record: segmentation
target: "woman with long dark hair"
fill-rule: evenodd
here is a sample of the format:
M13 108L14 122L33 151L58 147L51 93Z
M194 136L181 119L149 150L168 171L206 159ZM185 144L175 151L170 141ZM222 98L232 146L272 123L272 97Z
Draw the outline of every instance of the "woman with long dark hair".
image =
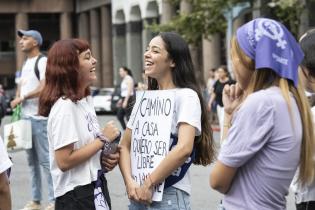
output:
M172 209L190 209L190 203L191 185L189 177L189 167L191 163L202 165L207 165L212 162L214 155L214 143L206 109L202 96L200 88L197 82L192 63L191 57L187 43L178 34L171 32L163 32L151 40L144 55L145 73L148 78L148 90L175 90L175 111L172 120L172 126L170 136L170 145L177 141L177 143L168 153L162 161L145 180L140 187L131 176L131 164L130 149L133 142L131 138L132 134L132 122L128 122L127 128L121 143L121 151L120 168L125 182L128 195L131 203L128 209L161 209L165 210ZM163 195L162 201L158 202L155 201L151 203L153 186L166 180ZM185 164L189 165L186 171L182 170L181 178L174 178L175 182L168 185L167 183L173 172ZM135 110L132 111L131 120L134 115Z

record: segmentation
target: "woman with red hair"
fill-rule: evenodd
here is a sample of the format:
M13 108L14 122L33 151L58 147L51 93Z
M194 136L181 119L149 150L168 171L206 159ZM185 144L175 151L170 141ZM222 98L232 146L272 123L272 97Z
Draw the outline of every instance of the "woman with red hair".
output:
M39 115L48 116L48 123L47 128L48 132L50 163L50 167L53 179L54 193L56 200L55 209L80 210L97 209L104 204L105 208L100 209L110 209L110 201L106 181L101 169L100 159L101 149L108 150L111 143L118 135L119 131L115 125L111 122L107 123L105 127L101 130L98 124L97 119L90 94L90 86L96 79L96 59L93 57L88 43L80 39L59 40L49 49L46 73L46 84L40 96L39 109ZM102 157L102 164L107 171L111 170L116 165L119 158L119 153L117 152L111 155ZM101 189L101 192L95 194L96 189ZM103 194L102 199L98 198L99 193ZM97 199L102 201L98 203L100 206L97 205Z

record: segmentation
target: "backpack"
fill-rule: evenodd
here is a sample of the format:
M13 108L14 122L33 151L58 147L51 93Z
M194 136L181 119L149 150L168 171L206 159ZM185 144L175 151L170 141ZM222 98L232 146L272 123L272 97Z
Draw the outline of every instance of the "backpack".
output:
M47 57L45 55L41 54L40 53L36 60L34 70L36 76L39 81L40 79L40 75L38 67L38 63L39 61L42 57Z

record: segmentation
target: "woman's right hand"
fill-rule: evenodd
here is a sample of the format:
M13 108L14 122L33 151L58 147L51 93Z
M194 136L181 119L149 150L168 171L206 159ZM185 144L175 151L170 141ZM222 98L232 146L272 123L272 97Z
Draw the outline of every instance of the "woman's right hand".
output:
M232 115L236 108L242 103L243 99L244 92L243 91L238 84L238 83L230 85L225 85L224 88L222 95L223 104L224 106L224 110L227 114Z
M118 136L120 132L117 126L115 125L114 121L109 121L109 123L108 121L102 131L103 135L111 142Z

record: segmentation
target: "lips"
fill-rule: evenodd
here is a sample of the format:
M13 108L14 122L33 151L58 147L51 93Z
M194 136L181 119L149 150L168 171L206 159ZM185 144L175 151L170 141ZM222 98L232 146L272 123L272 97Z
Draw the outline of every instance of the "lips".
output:
M145 61L145 68L149 67L153 65L153 62L149 61Z
M91 69L90 72L91 73L92 73L96 71L95 67Z

